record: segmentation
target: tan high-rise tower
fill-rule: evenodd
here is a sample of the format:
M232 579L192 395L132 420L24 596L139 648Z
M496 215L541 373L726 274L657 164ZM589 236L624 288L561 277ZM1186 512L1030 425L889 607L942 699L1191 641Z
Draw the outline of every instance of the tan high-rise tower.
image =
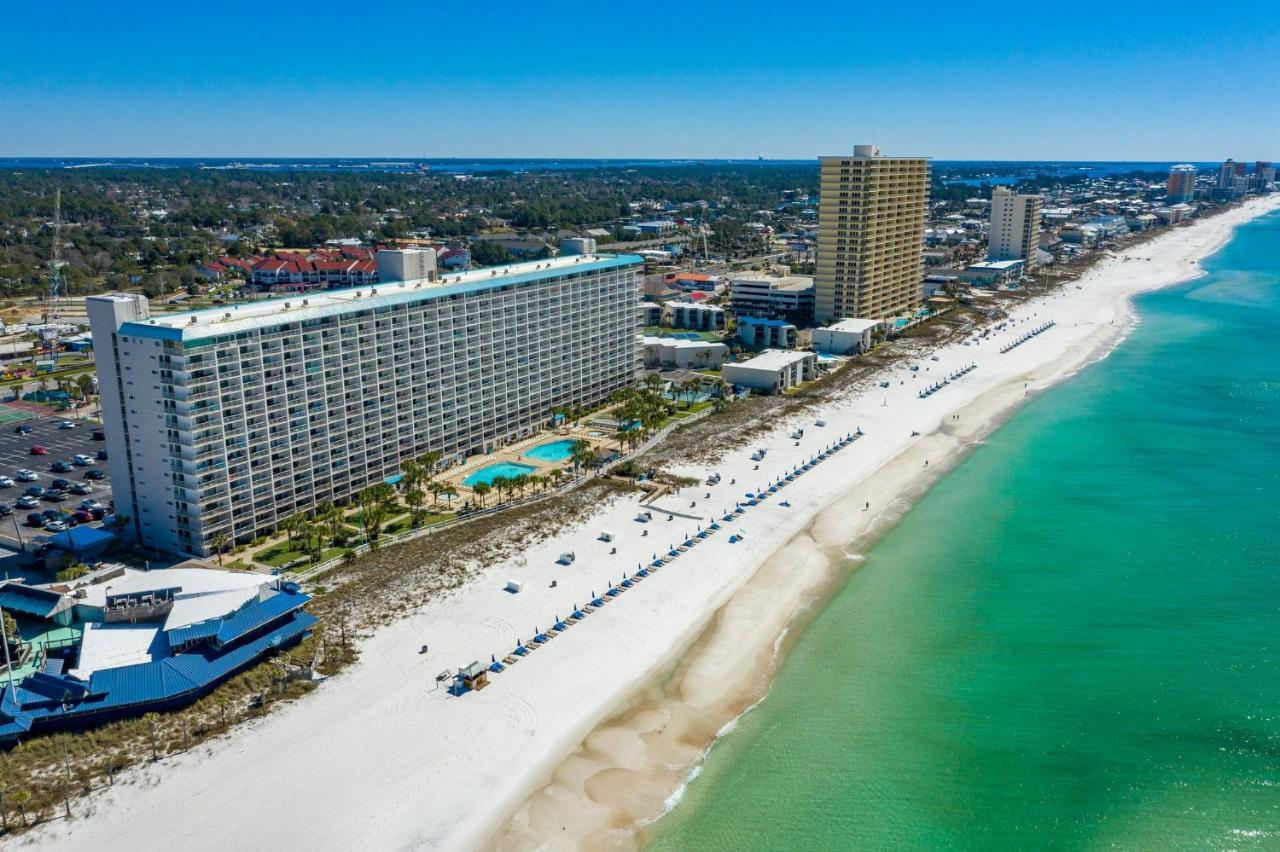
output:
M993 191L991 202L989 240L987 258L992 261L1025 260L1025 271L1031 271L1036 265L1039 242L1042 198L1038 195L1013 193L1008 187L996 186Z
M924 231L931 168L927 158L884 157L873 145L859 145L851 155L821 157L820 200L816 276L816 318L819 323L853 317L877 319L895 316L917 307L922 300Z

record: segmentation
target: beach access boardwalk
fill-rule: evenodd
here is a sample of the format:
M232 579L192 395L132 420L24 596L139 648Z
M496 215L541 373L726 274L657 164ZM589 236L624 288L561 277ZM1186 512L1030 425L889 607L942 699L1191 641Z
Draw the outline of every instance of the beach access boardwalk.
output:
M500 674L578 623L615 602L628 591L674 563L701 543L728 530L728 542L735 545L746 539L746 532L738 525L751 510L777 495L797 480L862 437L861 428L823 447L806 461L772 479L758 491L749 491L704 528L700 523L678 543L670 543L664 552L655 551L648 564L640 563L633 572L622 574L616 585L610 580L605 591L598 596L593 589L585 605L572 604L566 618L554 613L546 623L551 625L545 630L534 624L528 641L517 639L516 647L500 659L491 652L487 672ZM477 662L453 672L447 671L437 676L437 681L452 680L449 693L459 697L475 690ZM655 506L635 517L638 523L649 523ZM784 498L778 505L785 507L790 505ZM678 513L670 512L667 520L672 520ZM757 455L762 459L765 451L757 450ZM690 515L679 514L681 518L694 519ZM480 680L484 687L489 685L489 680ZM570 563L576 558L570 553ZM510 590L519 593L519 587Z

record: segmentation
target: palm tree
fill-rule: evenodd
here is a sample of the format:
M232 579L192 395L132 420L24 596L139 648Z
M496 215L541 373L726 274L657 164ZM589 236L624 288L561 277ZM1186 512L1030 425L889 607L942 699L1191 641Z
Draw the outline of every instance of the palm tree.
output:
M303 548L312 562L317 562L322 551L323 534L324 530L322 525L311 520L307 520L300 527L300 532L303 537Z
M528 474L518 474L514 478L512 483L520 496L523 497L525 491L530 484L530 479Z
M491 487L486 483L481 482L472 487L472 492L477 498L482 508L484 508L486 495L490 493Z
M594 463L595 459L595 455L594 450L590 442L584 439L577 439L571 446L571 458L576 475L582 465Z
M330 540L336 539L338 535L339 527L343 518L343 511L331 501L325 501L318 505L315 512L317 519L329 525Z
M94 380L92 375L87 372L76 377L75 381L80 393L82 399L87 403L91 396L93 391Z
M647 374L644 381L647 389L653 393L658 393L661 389L664 382L660 375L656 372Z
M211 538L211 545L217 555L219 567L223 566L223 553L229 541L227 534L224 532L217 532Z
M452 499L458 496L458 492L454 486L450 484L444 484L440 486L441 489L440 494L444 496L450 508Z
M438 506L439 499L443 491L446 486L436 482L432 482L428 484L428 489L431 493L433 497L433 505Z
M421 522L422 513L421 508L425 499L424 493L416 487L407 491L404 497L406 504L410 507L413 519L414 526L418 526ZM433 488L437 485L432 483Z
M442 458L442 452L433 450L425 453L418 458L417 462L420 466L423 473L424 481L429 484L433 481L436 470L440 463Z
M695 395L700 388L701 384L700 380L691 378L680 383L681 395L685 397L686 408L690 408Z
M379 483L360 492L357 498L360 506L360 521L367 541L371 549L376 549L382 523L385 519L393 503L395 495L393 488L385 483Z
M404 487L406 493L417 490L423 479L425 472L417 460L409 459L403 462L401 467L402 471L401 485Z
M504 493L509 487L509 481L506 477L498 476L492 479L490 484L497 493L499 503L502 502Z
M442 458L442 453L436 450L432 450L425 453L419 457L418 462L426 472L429 477L433 475Z

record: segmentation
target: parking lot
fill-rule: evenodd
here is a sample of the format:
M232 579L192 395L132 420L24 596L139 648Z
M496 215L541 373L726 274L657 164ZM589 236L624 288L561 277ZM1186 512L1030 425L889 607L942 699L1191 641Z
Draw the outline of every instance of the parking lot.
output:
M76 428L63 430L56 425L64 418L51 416L6 423L0 430L0 475L16 480L14 485L0 488L0 501L12 509L14 514L0 519L0 545L14 547L49 532L27 524L27 515L48 510L74 512L83 500L90 499L109 507L112 496L110 478L94 480L85 477L87 472L97 470L108 475L108 463L97 458L98 452L105 449L105 442L93 440L93 432L100 427L91 421L75 420ZM50 488L54 479L65 479L73 484L84 483L91 487L91 493L85 495L69 492L60 500L40 499L37 508L19 508L14 503L33 485ZM64 461L70 464L76 455L84 455L95 461L90 465L80 466L72 464L71 472L57 472L51 469L56 462ZM17 481L17 472L23 468L34 472L38 478L35 482ZM46 455L33 455L30 450L36 445L48 448ZM30 427L30 434L21 434L15 430L19 427ZM101 527L102 521L93 521L88 525Z

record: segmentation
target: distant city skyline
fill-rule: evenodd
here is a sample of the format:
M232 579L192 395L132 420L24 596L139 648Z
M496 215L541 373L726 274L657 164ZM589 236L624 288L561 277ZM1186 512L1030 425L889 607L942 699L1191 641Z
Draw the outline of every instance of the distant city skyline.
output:
M63 3L18 5L7 12L8 43L0 54L0 156L736 158L815 159L873 141L890 156L925 155L944 160L1070 160L1201 161L1280 159L1280 115L1267 88L1280 50L1280 34L1263 5L1232 6L1233 15L1186 17L1162 2L1075 8L1070 15L1000 1L975 11L944 4L853 6L821 0L796 12L771 4L651 2L644 10L543 4L497 9L483 19L461 4L382 3L355 8L330 2L251 4L233 0L215 9L139 3L121 7L69 0Z

